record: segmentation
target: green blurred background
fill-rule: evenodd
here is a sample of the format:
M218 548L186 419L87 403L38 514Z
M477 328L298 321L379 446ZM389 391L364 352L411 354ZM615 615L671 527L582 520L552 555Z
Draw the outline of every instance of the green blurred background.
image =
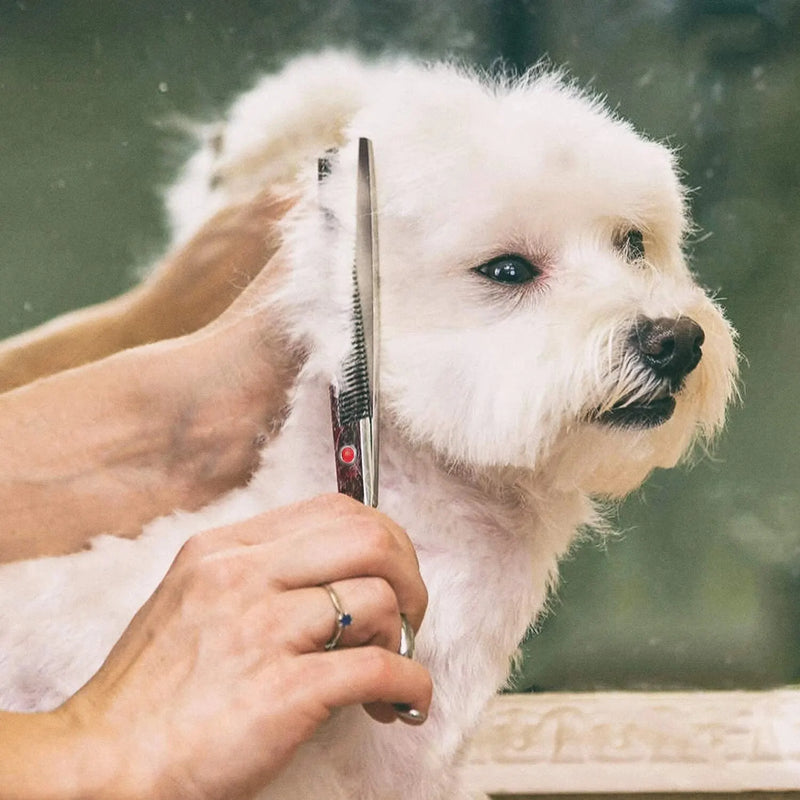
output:
M651 135L679 146L698 229L688 248L700 280L719 294L741 336L744 364L744 404L732 413L729 428L712 456L691 469L658 474L618 511L619 535L604 546L585 544L567 561L553 611L525 644L526 659L514 685L521 689L769 687L800 682L800 503L797 420L800 259L800 3L793 0L494 0L271 2L267 0L0 0L0 335L8 336L72 308L105 298L131 285L166 244L168 234L158 193L177 173L190 145L175 132L179 118L212 119L262 71L274 69L295 53L331 46L351 46L368 53L403 51L430 57L453 55L488 67L500 60L521 69L546 56L607 96L611 104Z

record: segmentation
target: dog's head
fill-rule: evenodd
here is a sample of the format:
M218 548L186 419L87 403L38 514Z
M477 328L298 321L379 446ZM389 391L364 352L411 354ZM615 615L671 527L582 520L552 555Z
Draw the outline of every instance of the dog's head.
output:
M720 426L735 386L736 354L732 331L718 307L694 281L681 252L686 226L684 197L671 151L645 138L557 76L542 73L519 80L489 81L446 66L427 69L403 65L374 71L362 85L360 107L349 122L331 175L319 189L310 177L305 199L288 223L287 236L295 261L289 293L297 302L299 325L334 357L346 342L346 312L329 322L332 300L347 310L354 227L355 138L368 135L373 141L376 164L382 307L381 389L385 415L413 442L433 448L451 462L481 469L507 465L546 472L553 482L620 496L638 485L655 466L673 466L695 440L709 438Z

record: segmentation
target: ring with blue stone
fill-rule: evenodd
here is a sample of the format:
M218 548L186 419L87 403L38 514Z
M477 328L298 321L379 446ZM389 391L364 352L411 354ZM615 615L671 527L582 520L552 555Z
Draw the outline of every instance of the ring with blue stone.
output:
M335 624L336 628L332 636L325 646L325 651L330 651L336 647L340 639L345 628L352 624L352 616L346 612L343 607L340 599L330 584L322 584L322 588L326 590L334 607L336 614Z

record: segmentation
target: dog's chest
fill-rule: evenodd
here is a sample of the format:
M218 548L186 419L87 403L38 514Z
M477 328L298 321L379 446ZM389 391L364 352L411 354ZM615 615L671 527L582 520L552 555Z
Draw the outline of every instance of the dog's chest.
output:
M388 442L383 463L380 507L409 531L416 547L431 601L418 639L417 658L430 669L436 691L429 721L419 729L374 724L359 708L342 710L299 755L282 777L262 795L270 800L308 796L343 797L364 800L423 800L458 796L454 785L458 755L486 703L506 679L510 659L534 614L543 603L549 577L555 568L557 553L567 544L573 525L559 532L558 543L538 530L534 511L512 513L464 488L427 461ZM301 392L293 414L281 435L265 455L264 464L248 488L236 492L200 513L154 522L139 542L106 541L92 552L42 562L28 577L48 583L57 574L64 593L49 593L50 605L18 624L40 632L42 644L40 663L30 664L31 653L9 653L8 669L34 671L44 683L42 697L66 696L88 679L144 598L152 591L182 542L193 533L240 519L275 506L335 488L330 433L327 429L324 402ZM58 637L61 623L71 624L80 618L85 629L80 656ZM103 608L86 602L87 591L98 592L97 583L104 576L115 576L103 596L109 600ZM26 581L25 590L36 594L35 580ZM63 683L64 669L75 686Z

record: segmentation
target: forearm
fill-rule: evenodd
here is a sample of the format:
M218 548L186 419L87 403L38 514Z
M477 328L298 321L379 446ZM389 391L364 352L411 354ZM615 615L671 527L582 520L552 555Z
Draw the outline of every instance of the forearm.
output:
M161 354L147 352L150 348L123 353L87 367L58 374L0 396L0 552L0 561L80 550L89 536L105 531L119 535L133 535L145 520L153 518L167 501L179 507L185 502L184 493L176 483L177 471L172 471L168 452L170 431L176 425L165 390L169 385L160 374Z
M146 340L134 341L134 332L128 311L138 294L134 292L98 305L72 312L0 343L0 392L5 392L47 375L94 361Z
M41 326L0 343L0 392L7 391L47 375L95 361L125 349L194 332L218 317L244 290L276 252L280 240L275 223L291 208L292 200L265 193L246 204L225 209L206 224L191 241L166 257L142 284L115 299L66 314Z
M178 508L194 510L228 489L244 483L256 464L260 440L282 412L295 365L279 340L263 341L267 331L259 320L245 318L238 322L195 335L122 352L101 361L45 378L0 396L0 562L76 551L99 532L134 537L145 522Z

